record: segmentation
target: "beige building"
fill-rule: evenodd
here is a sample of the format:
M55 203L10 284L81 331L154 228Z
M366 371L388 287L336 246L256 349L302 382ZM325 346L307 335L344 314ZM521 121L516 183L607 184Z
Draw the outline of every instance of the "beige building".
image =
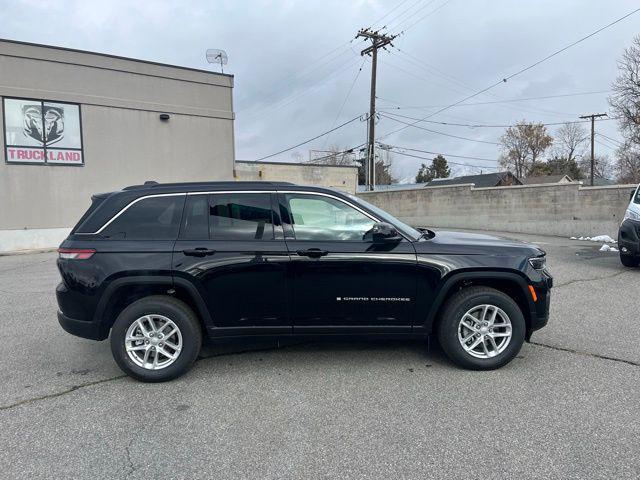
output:
M241 181L283 181L303 185L312 185L329 187L339 189L351 193L356 193L358 180L358 170L356 166L338 166L322 164L304 163L270 162L261 162L241 160L237 160L235 164L234 179Z
M116 189L150 180L164 182L233 179L234 144L232 96L233 76L89 52L0 40L0 206L0 251L56 246L88 206L92 194Z

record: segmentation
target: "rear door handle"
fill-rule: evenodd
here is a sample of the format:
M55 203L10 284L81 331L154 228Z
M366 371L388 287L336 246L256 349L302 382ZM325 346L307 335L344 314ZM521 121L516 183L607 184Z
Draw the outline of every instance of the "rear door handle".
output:
M296 250L298 251L296 253L300 256L306 256L312 258L319 258L323 256L325 256L329 253L327 250L323 250L316 248L309 248L311 249L303 250Z
M188 256L203 257L215 254L216 250L206 248L202 247L197 247L199 248L189 249L184 249L183 252L184 255Z

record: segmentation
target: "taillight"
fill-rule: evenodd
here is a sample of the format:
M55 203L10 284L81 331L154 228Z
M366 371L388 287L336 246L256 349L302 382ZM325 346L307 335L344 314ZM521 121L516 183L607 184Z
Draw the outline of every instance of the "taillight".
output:
M64 259L83 260L88 259L92 257L96 251L93 249L85 249L63 248L58 248L59 258Z

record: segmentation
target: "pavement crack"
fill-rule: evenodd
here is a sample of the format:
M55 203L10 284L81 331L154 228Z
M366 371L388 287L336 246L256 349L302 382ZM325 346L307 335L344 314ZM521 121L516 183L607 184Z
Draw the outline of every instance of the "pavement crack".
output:
M134 441L133 437L129 442L129 443L125 448L129 471L126 474L127 478L128 477L133 474L136 470L137 468L133 462L131 456L131 448Z
M559 288L578 283L585 283L602 280L610 279L624 274L629 273L629 271L623 270L611 275L599 277L580 279L571 280L564 283L556 284L555 283L554 288Z
M73 386L67 389L62 391L40 396L22 400L12 404L0 406L0 411L12 409L23 405L54 398L66 395L74 392L80 389L113 381L127 377L123 374L117 376Z
M563 347L554 346L536 342L528 342L532 345L575 354L580 355L588 356L594 358L622 363L638 367L640 367L640 362L636 362L629 360L622 359L614 357L587 352Z

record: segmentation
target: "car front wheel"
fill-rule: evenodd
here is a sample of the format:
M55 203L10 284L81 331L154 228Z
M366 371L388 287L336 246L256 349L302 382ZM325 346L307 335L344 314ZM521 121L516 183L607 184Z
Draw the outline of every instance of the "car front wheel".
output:
M183 374L192 366L200 351L202 340L200 324L193 311L183 302L171 297L163 296L151 296L139 300L126 307L116 319L111 332L111 348L115 361L124 372L140 381L149 382L160 382L170 380Z
M456 364L462 367L475 370L486 370L499 368L510 362L519 352L524 342L526 326L522 312L516 302L503 292L487 287L470 287L457 292L447 302L440 318L437 330L439 342L447 356Z

